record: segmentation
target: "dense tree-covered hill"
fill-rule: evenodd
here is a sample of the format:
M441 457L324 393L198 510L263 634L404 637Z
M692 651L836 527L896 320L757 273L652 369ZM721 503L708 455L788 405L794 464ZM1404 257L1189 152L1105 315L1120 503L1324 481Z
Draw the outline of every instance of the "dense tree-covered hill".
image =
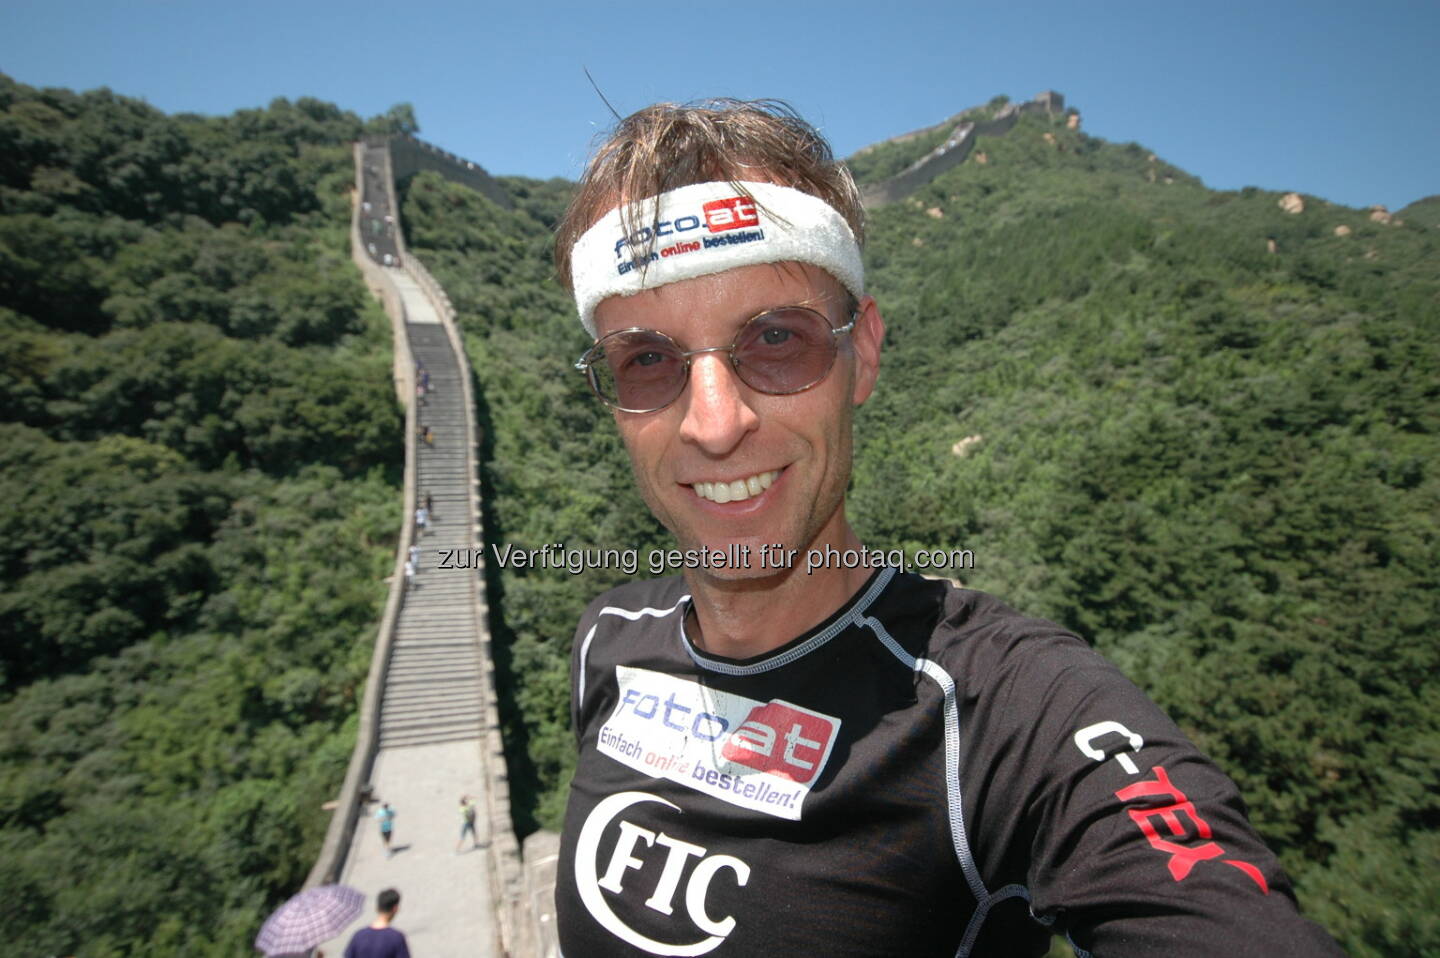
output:
M0 844L0 934L7 955L231 956L244 953L269 908L296 890L312 863L354 741L354 719L401 517L402 420L390 385L389 328L348 259L350 150L366 124L328 104L302 99L220 118L171 116L107 91L35 90L0 75Z
M869 546L973 550L976 567L957 572L968 583L1081 632L1145 688L1241 783L1256 822L1297 880L1304 907L1358 955L1440 954L1440 903L1433 877L1440 860L1440 703L1430 678L1440 666L1440 442L1440 236L1410 209L1399 226L1310 197L1299 216L1282 211L1277 192L1215 192L1135 144L1109 144L1044 117L1026 116L1006 138L981 138L971 159L901 203L872 212L867 256L871 286L890 324L879 391L861 413L851 512ZM586 340L548 269L548 234L564 202L568 184L509 179L515 211L424 174L405 185L406 234L454 299L474 358L486 420L489 531L498 543L649 549L667 543L635 495L614 429L570 367ZM624 572L492 568L514 771L517 803L541 825L557 824L573 750L568 714L567 663L577 611ZM855 162L863 178L891 175L929 149L924 137L871 149Z
M1440 195L1432 195L1413 202L1398 212L1395 216L1403 222L1407 222L1429 229L1440 229Z

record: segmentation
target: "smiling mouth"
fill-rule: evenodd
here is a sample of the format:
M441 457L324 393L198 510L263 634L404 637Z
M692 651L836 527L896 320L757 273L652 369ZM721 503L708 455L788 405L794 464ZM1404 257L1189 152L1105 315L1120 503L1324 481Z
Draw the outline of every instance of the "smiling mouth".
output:
M773 470L730 482L704 482L694 483L691 488L702 498L719 504L740 501L759 495L773 483L780 475L780 470Z

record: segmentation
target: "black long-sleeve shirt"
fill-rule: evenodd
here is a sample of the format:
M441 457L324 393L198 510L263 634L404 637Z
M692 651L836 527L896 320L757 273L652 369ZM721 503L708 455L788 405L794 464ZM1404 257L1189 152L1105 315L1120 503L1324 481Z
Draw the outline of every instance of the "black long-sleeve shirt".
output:
M707 655L684 635L688 596L679 578L629 584L594 601L575 637L573 710L580 751L565 824L556 894L561 946L568 958L629 955L812 956L1044 955L1051 933L1068 935L1078 954L1102 956L1319 956L1343 954L1326 933L1299 915L1288 880L1249 824L1237 789L1142 692L1077 638L1052 623L1023 617L987 595L885 568L827 622L770 653L739 661Z

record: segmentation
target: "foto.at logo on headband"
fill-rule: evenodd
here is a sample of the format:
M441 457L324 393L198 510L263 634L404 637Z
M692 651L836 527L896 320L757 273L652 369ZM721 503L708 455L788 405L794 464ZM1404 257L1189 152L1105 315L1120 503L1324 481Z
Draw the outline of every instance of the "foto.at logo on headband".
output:
M614 244L615 257L620 258L624 247L641 245L655 239L689 232L700 228L702 224L712 233L759 225L758 210L753 199L742 194L705 203L700 208L700 215L690 214L657 221L650 226L643 227L627 236L622 236Z
M705 203L702 207L708 229L712 232L719 232L739 228L759 225L758 211L752 198L740 196Z

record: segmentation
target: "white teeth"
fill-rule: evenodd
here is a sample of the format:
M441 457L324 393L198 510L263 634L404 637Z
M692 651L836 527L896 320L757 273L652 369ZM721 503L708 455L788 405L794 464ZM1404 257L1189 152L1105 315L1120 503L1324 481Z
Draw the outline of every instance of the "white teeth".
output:
M741 501L760 494L771 486L780 474L777 469L743 479L726 482L700 482L693 484L692 488L700 497L721 504L736 501Z

